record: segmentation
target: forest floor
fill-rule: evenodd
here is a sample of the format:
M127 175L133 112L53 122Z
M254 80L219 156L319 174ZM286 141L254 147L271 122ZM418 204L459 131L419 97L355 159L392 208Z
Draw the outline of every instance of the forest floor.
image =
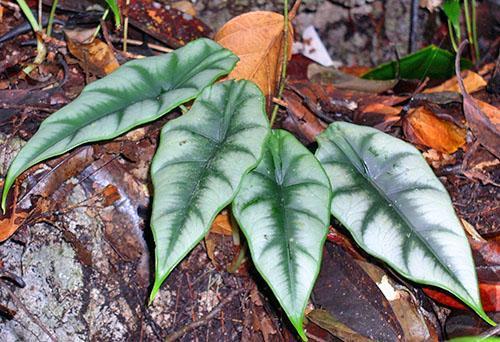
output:
M114 140L81 146L61 156L32 167L20 177L9 199L9 210L0 219L0 319L0 341L158 341L169 340L194 341L293 341L299 339L281 307L248 258L232 272L241 247L233 239L229 208L218 215L209 234L168 277L153 304L147 305L154 269L154 242L149 226L152 186L148 168L157 146L161 126L183 113L175 110L154 123L146 124ZM290 131L311 150L317 149L314 139L331 122L344 121L371 126L416 145L450 194L456 212L465 225L472 248L485 308L494 321L500 322L500 180L498 152L500 121L499 23L489 1L479 2L478 13L483 16L478 28L481 57L470 70L461 74L468 92L482 103L492 126L470 129L454 70L446 79L401 79L394 85L366 93L363 80L347 88L335 84L328 73L310 71L313 61L296 52L290 60L276 126ZM114 30L112 19L105 23L100 44L82 42L102 17L102 6L89 11L90 1L59 1L52 37L44 37L48 52L44 62L28 76L21 71L38 54L32 29L13 1L0 1L0 190L9 164L45 118L76 98L84 87L128 60L169 51L199 37L212 37L230 18L254 10L283 11L282 1L182 1L132 0L129 5L128 52L122 52L123 32ZM308 306L306 328L311 341L439 341L456 337L495 333L490 326L445 293L407 281L357 247L346 228L334 220L324 250L321 271ZM296 42L307 25L314 25L334 62L342 71L356 77L383 62L395 59L395 47L404 57L409 49L411 1L315 1L304 1L294 20ZM444 16L420 8L416 50L432 44L445 49L451 48ZM43 1L43 14L47 18L52 1ZM38 1L27 1L31 8L37 8Z

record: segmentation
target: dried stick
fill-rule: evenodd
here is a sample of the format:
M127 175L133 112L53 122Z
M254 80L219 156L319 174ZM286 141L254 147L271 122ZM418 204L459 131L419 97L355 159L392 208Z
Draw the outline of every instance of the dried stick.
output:
M52 341L56 342L57 340L54 336L43 324L38 318L33 315L21 301L10 289L6 288L6 289L16 306L25 312L25 313L31 321L39 327L50 339Z

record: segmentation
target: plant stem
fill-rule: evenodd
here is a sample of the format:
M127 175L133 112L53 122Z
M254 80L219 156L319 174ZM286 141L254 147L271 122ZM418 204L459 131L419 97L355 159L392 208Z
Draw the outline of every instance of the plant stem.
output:
M471 3L472 9L472 31L474 48L477 61L479 61L480 57L480 53L479 49L477 33L477 26L476 7L476 0L472 0L472 5Z
M288 33L289 29L288 8L288 0L284 0L284 26L283 33L284 37L283 46L283 56L282 63L280 84L277 96L278 99L280 99L284 90L285 84L285 80L287 72L288 54ZM276 119L277 113L280 105L276 104L275 105L271 116L270 125L272 127Z
M126 14L124 20L124 27L123 44L123 51L126 52L127 52L127 46L128 28L128 9L130 2L130 0L126 0L126 5L125 3L126 8L125 12Z
M188 108L184 105L179 105L179 107L181 110L183 115L187 113L188 112Z
M228 266L227 271L230 273L234 273L238 270L242 263L246 260L247 248L246 244L244 244L240 246L240 248L239 253L237 259Z
M240 233L240 229L238 224L232 212L230 212L229 215L230 222L232 229L232 233L233 243L235 246L239 246L241 243Z
M27 18L34 31L38 32L41 31L41 27L35 18L31 10L24 0L17 0L19 6Z
M50 37L51 35L53 23L55 12L58 2L58 0L53 0L53 1L49 17L47 28L47 36Z
M109 13L109 8L107 8L104 12L101 18L100 22L95 31L92 37L92 41L96 38L101 28L102 24L102 22L106 20L107 16Z
M473 49L475 44L475 43L472 38L472 34L471 19L469 8L469 4L468 0L464 0L464 11L466 26L467 34L468 38L471 43L471 49Z
M453 28L450 20L448 18L448 29L451 43L454 50L456 53L458 50L458 48L456 43L455 38L454 36L455 32Z
M41 30L43 27L42 23L43 21L43 17L42 4L42 0L38 0L38 23Z
M42 39L41 33L41 26L34 16L31 10L27 4L24 0L17 0L18 4L23 12L34 31L35 32L35 36L37 40L37 55L33 63L25 67L22 71L26 74L29 74L35 67L43 62L45 58L47 51ZM41 15L39 15L39 19L41 20Z

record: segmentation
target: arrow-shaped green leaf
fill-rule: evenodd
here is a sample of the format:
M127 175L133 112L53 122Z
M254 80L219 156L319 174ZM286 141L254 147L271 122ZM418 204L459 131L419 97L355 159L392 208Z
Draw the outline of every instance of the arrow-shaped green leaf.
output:
M151 172L154 188L154 197L151 224L156 245L156 270L155 281L151 296L152 301L163 282L172 270L203 237L208 231L217 213L225 206L230 203L236 193L243 175L256 165L260 158L265 140L269 132L269 125L265 112L265 98L257 87L249 81L228 81L206 88L195 101L190 111L182 117L171 121L163 128L159 147L153 160Z
M450 198L444 187L436 177L419 152L411 145L375 129L337 121L318 137L319 148L316 155L324 167L332 185L333 197L331 208L331 213L349 229L357 243L370 254L383 260L401 274L414 281L439 287L451 292L472 308L486 321L493 323L484 312L480 301L476 274L469 244L462 227L453 209Z
M302 326L304 311L320 267L323 245L329 223L330 214L329 210L331 193L328 178L316 158L298 141L289 132L278 130L272 133L267 143L263 158L257 168L243 178L242 184L233 204L233 213L246 237L255 266L267 282L291 321L302 338L306 339Z
M85 143L113 138L137 126L156 119L183 103L196 97L203 88L212 83L221 76L231 71L237 61L237 57L228 50L208 39L199 39L171 53L128 62L111 74L86 86L78 98L49 117L41 125L38 131L19 153L10 166L3 190L2 207L5 212L6 196L16 177L30 167L44 160L59 155Z

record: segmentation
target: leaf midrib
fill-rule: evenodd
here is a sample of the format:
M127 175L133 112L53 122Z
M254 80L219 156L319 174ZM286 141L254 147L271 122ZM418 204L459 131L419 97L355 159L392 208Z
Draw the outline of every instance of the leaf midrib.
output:
M281 220L283 224L282 229L284 237L284 245L286 252L286 258L288 277L288 282L291 294L293 294L290 297L294 307L295 305L294 299L296 298L296 290L293 280L292 282L293 275L293 271L291 268L291 261L292 263L291 252L290 237L287 230L288 222L286 212L285 199L284 194L286 189L283 185L283 181L285 177L282 172L282 165L276 165L278 160L281 161L279 157L281 155L282 145L282 140L277 137L278 141L277 148L278 149L276 159L274 156L275 151L269 150L273 157L272 159L275 171L275 176L273 180L278 196L278 204L280 211Z
M194 76L193 71L198 70L208 58L224 50L219 50L200 61L197 66L189 71L187 75L190 76L184 78L174 86L165 91L160 91L158 95L143 98L143 99L132 102L128 102L127 105L122 106L119 108L105 113L104 115L87 120L78 128L68 130L59 141L67 138L73 135L75 136L84 128L97 121L121 111L140 101L151 100L156 100L158 102L161 95L165 94L182 86L186 82ZM38 160L35 164L41 160L47 159L42 155L45 153L57 144L51 144L37 153L41 156L37 160ZM71 144L72 140L65 146L66 150L73 148ZM92 90L87 92L82 92L82 94L91 94L99 90ZM128 129L127 127L126 129L117 131L119 135L125 133ZM164 114L169 111L168 109L160 113L156 113L156 116ZM153 118L144 122L139 122L136 126L150 121L155 119ZM219 61L227 56L222 55L220 59L214 61L214 63ZM177 107L173 105L169 107L169 109ZM96 141L94 140L90 140L82 143ZM111 137L115 134L111 135L106 137ZM190 99L186 99L187 102Z
M392 205L388 207L395 211L398 216L403 220L407 227L411 227L413 226L402 213L399 209L396 204L391 204L393 203L385 194L375 181L374 181L362 172L343 149L331 139L327 139L334 144L351 163L359 174L369 183L370 183L384 200ZM469 293L456 276L454 272L451 271L447 265L442 263L436 254L434 250L428 243L419 233L418 231L410 229L410 233L413 233L432 255L438 262L448 273L463 290L465 291L466 295L470 297ZM342 138L351 149L356 156L358 158L362 165L366 165L364 161L348 140L343 136L341 136ZM408 266L405 267L408 269Z
M189 209L194 201L201 185L206 179L209 168L215 157L221 149L219 148L226 143L228 136L229 129L235 110L230 113L227 110L230 102L229 99L224 102L224 108L222 118L222 122L227 117L228 121L227 125L224 125L223 138L219 141L210 137L204 136L199 133L195 133L204 138L210 141L213 145L212 149L207 159L203 163L202 170L198 179L189 196L183 211L184 214L180 220L179 227L184 227L188 216ZM177 239L171 239L166 250L168 255L171 251L180 234L176 234ZM230 97L233 91L235 82L232 82L228 91L229 95L226 98ZM222 128L220 123L218 134L220 139L221 128ZM184 131L187 129L181 127ZM195 132L189 131L193 133Z

